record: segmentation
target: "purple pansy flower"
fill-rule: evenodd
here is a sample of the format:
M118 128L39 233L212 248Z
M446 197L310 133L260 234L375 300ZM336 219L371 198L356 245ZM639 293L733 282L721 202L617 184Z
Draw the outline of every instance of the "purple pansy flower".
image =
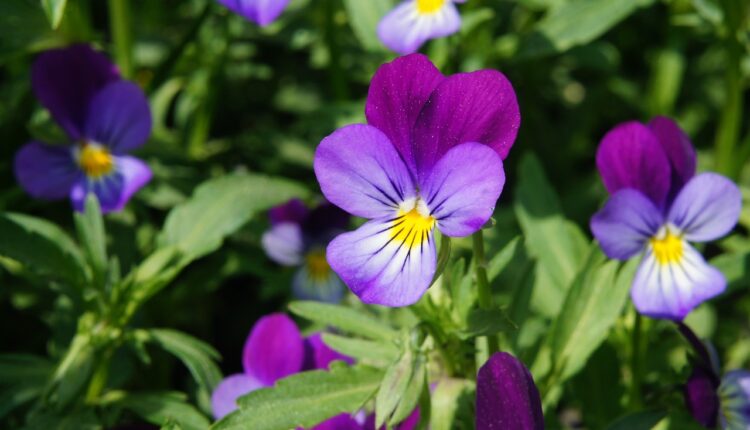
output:
M48 51L38 57L32 68L32 86L37 97L69 137L68 145L53 145L32 141L21 148L15 158L15 175L22 188L36 198L53 200L69 197L75 209L82 211L87 193L92 192L97 196L103 213L122 209L132 195L151 180L152 172L145 163L126 154L144 144L151 131L151 115L146 96L136 84L122 80L116 67L102 54L95 51L87 45L75 45L67 48Z
M270 24L277 19L289 3L289 0L219 0L219 2L234 12L261 26L265 26Z
M750 429L750 371L744 370L734 370L725 374L719 387L718 392L720 406L720 414L719 419L722 429L729 430L746 430Z
M342 360L352 364L351 359L332 350L323 343L318 333L304 339L297 326L292 319L284 314L278 313L263 317L254 325L244 345L242 361L244 372L227 377L217 386L212 395L212 407L215 418L219 419L236 409L236 398L258 389L272 386L277 380L302 371L327 368L333 360Z
M631 293L634 304L640 313L656 318L680 320L701 303L723 292L727 281L718 270L707 264L699 252L692 247L688 242L706 242L722 237L733 229L738 220L741 207L741 195L737 186L728 179L714 173L695 174L695 152L688 138L672 120L658 116L647 125L636 122L620 124L604 137L597 152L597 165L607 190L612 194L607 203L591 220L591 228L605 254L612 259L627 260L640 254L642 260L634 278Z
M336 303L341 301L345 290L342 282L330 268L325 255L326 246L335 235L345 230L349 223L349 215L327 202L319 205L310 212L299 199L294 199L283 205L274 208L270 211L271 229L265 232L262 238L262 245L267 255L276 262L282 265L300 267L293 279L293 291L296 297L305 300L316 300Z
M391 50L402 55L414 53L428 40L446 36L456 33L461 28L461 18L454 3L462 3L467 0L405 0L390 12L380 21L377 31L379 37L383 44Z
M476 400L476 418L475 429L480 430L504 429L525 430L544 430L544 421L540 396L532 376L523 363L508 353L499 352L492 355L488 361L480 368L477 377Z
M416 302L430 285L436 269L435 228L447 236L467 236L481 228L491 216L504 184L503 162L515 139L521 121L515 94L510 82L499 72L490 69L444 77L424 55L412 54L381 66L372 79L366 106L368 125L358 124L340 128L321 142L315 154L314 169L324 195L329 201L350 213L371 220L355 231L339 235L329 245L327 251L328 262L349 288L364 302L392 306L405 306Z

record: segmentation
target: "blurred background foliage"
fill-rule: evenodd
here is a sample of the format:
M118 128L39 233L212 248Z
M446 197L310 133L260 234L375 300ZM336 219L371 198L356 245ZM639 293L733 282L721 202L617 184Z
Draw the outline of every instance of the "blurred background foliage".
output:
M107 52L127 77L140 83L150 98L154 122L151 141L137 154L151 165L155 178L123 211L105 218L109 249L125 274L157 248L157 235L169 210L185 202L201 182L233 173L251 172L284 177L303 185L312 196L319 192L311 167L317 142L340 125L364 121L364 103L370 78L378 66L392 58L374 35L378 20L396 4L391 0L294 0L278 21L261 29L209 0L2 0L0 10L0 210L25 213L50 220L72 233L75 229L68 201L50 203L31 200L17 185L11 168L15 152L30 139L62 142L62 134L31 93L29 70L36 52L74 42L90 42ZM614 124L631 119L646 121L657 114L675 117L699 150L699 169L717 170L738 179L745 194L750 197L750 117L747 112L750 69L750 8L745 0L472 0L460 6L464 24L459 34L427 43L423 50L445 74L488 68L502 70L514 85L522 112L522 127L505 167L509 181L495 211L496 226L487 231L490 257L506 249L513 267L493 282L499 291L516 288L504 303L525 300L534 312L515 316L525 323L511 344L536 375L547 375L541 345L548 323L560 313L567 287L586 257L589 245L588 219L606 197L595 170L594 155L599 140ZM292 271L282 270L268 260L257 244L268 223L262 212L229 238L220 249L191 263L176 279L136 315L133 324L181 329L217 348L224 374L239 370L242 344L253 321L289 301ZM565 428L577 423L599 429L634 405L624 405L629 349L637 347L648 397L639 400L641 405L682 402L675 388L685 379L686 347L668 324L645 320L646 334L635 347L627 335L635 319L630 309L602 338L587 365L556 392L546 399L550 428ZM0 350L60 358L79 324L71 300L11 259L0 258ZM746 203L738 233L704 250L732 281L729 292L694 312L687 321L700 335L712 338L727 369L750 365L750 243L745 234L750 225L750 207ZM125 353L115 358L117 380L129 389L180 390L196 399L197 388L187 369L165 354L155 354L148 366ZM0 422L19 424L24 410L7 410L0 404ZM691 425L678 412L665 427L684 429ZM454 242L454 256L468 252L469 241ZM12 367L1 367L0 376L11 374ZM517 296L528 286L528 297Z

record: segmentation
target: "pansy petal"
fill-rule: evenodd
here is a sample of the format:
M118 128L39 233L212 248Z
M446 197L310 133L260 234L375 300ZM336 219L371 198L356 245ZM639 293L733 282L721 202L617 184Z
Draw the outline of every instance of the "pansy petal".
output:
M295 297L300 300L311 300L332 303L339 303L343 298L345 290L343 283L329 267L324 274L319 269L312 267L309 263L305 263L297 272L294 277L292 283L293 292Z
M640 252L650 237L657 233L663 222L663 217L652 201L640 192L634 189L623 189L614 194L607 202L603 208L592 217L590 227L605 254L611 259L627 260Z
M377 128L386 134L411 169L415 170L415 163L412 145L412 132L418 116L431 94L440 82L445 79L438 69L433 65L427 57L421 54L414 54L397 58L391 62L383 65L377 70L370 83L365 112L369 124Z
M251 376L244 374L234 374L224 379L215 389L212 394L211 399L212 409L214 417L218 420L237 409L237 405L236 400L240 397L253 391L263 387L263 384Z
M90 101L99 90L108 84L120 79L119 73L115 65L106 58L103 54L93 50L89 45L80 44L65 48L46 51L38 56L32 67L32 86L37 97L50 112L53 117L73 140L80 139L84 127Z
M468 142L475 142L487 145L498 153L501 158L505 159L515 140L520 124L520 113L514 89L506 77L500 72L493 70L481 70L476 72L456 74L444 80L434 91L418 118L414 131L415 151L417 158L417 170L420 178L425 177L434 164L449 150L457 145Z
M669 160L672 170L671 185L671 189L670 193L672 198L695 174L696 168L696 152L689 138L681 129L675 121L669 118L661 116L657 116L650 121L648 125L657 138Z
M653 247L649 246L636 273L631 291L631 297L636 308L640 313L655 318L681 320L696 307L705 301L722 293L726 287L726 281L721 272L706 263L701 254L686 242L682 240L679 251L675 253L678 257L672 261L659 261Z
M596 156L596 163L608 193L613 194L624 188L633 188L639 190L647 196L659 207L663 205L670 188L671 166L666 154L654 133L646 126L637 122L628 122L619 125L605 135L600 144Z
M290 0L219 0L219 2L234 12L259 25L264 26L268 25L277 19L286 7Z
M22 147L15 156L14 165L15 175L21 187L34 198L53 200L67 197L75 183L79 181L82 175L76 164L70 147L53 146L38 142L30 142Z
M536 387L532 376L523 363L508 353L496 352L480 369L477 376L476 401L476 422L475 429L480 430L503 429L528 430L543 430L544 426L540 395Z
M72 187L70 195L74 208L78 211L83 211L87 193L91 192L96 195L103 213L121 210L134 194L151 180L152 173L149 167L142 161L134 157L126 156L114 156L114 172L95 179L84 177Z
M323 193L329 201L352 214L366 218L376 218L393 213L404 200L415 195L414 185L406 166L389 139L375 127L357 124L344 127L337 130L322 141L315 152L314 169Z
M288 222L299 224L301 224L308 215L308 209L302 200L296 198L290 200L286 203L275 207L269 210L269 218L272 225Z
M394 221L394 218L380 218L366 223L355 231L342 234L337 237L329 244L327 254L330 265L350 289L365 303L389 306L405 306L415 303L422 296L429 286L435 272L436 264L435 244L432 230L427 231Z
M261 242L263 248L268 257L279 264L289 266L295 266L301 264L304 245L301 227L299 224L291 222L283 222L272 227L262 235Z
M720 416L722 429L731 430L747 430L750 426L750 371L744 370L733 370L726 373L722 379L719 389L719 396L721 400L721 411Z
M430 175L421 187L428 208L437 221L438 229L447 236L468 236L482 227L492 215L497 201L502 191L505 180L502 160L497 153L487 146L477 143L464 143L449 150L437 163L432 170Z
M302 223L303 235L309 240L313 242L327 242L332 239L331 232L338 233L348 228L350 220L350 215L342 210L338 207L327 202L320 204L312 210Z
M412 430L416 429L419 423L421 414L419 408L416 408L407 419L392 428L395 430ZM362 427L363 430L375 430L376 418L375 413L367 415L364 423ZM386 426L384 425L378 430L386 430Z
M417 51L423 43L431 39L450 35L458 31L461 26L461 18L454 4L447 0L438 10L428 13L420 12L415 1L405 1L397 6L380 21L377 30L378 37L387 48L401 55L411 54Z
M703 242L713 240L723 236L730 232L738 222L742 203L742 196L738 187L730 180L720 175L713 173L703 173L690 180L677 196L668 214L668 220L684 232L685 238L689 241Z
M271 386L277 380L298 372L302 369L304 358L304 342L299 330L294 321L284 314L276 313L261 318L254 326L244 346L243 353L243 365L246 373L253 376L266 386Z
M92 99L85 123L84 134L85 138L107 147L115 154L123 154L139 147L145 143L151 131L152 122L149 105L144 93L136 84L125 81L110 83L98 92Z
M340 414L321 423L311 428L311 430L361 430L362 426L349 414Z
M685 386L683 392L686 405L693 418L702 425L708 428L714 428L717 422L719 407L719 399L717 394L718 382L716 377L709 371L697 365L694 369Z
M304 370L324 369L328 369L331 362L338 360L343 361L349 364L353 364L353 359L337 352L329 347L323 342L321 334L320 332L310 335L305 341L306 353Z

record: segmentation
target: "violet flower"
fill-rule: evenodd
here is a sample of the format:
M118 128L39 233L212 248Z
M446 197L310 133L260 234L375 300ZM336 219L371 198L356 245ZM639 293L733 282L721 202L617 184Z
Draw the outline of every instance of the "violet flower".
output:
M304 339L294 321L284 314L276 313L261 318L253 327L244 345L242 361L244 372L228 376L218 385L212 394L212 409L215 417L219 419L237 409L236 398L258 389L272 386L277 380L302 371L327 368L333 360L342 360L352 364L351 359L332 350L323 343L319 333Z
M428 40L446 36L456 33L461 28L461 18L454 3L462 3L467 0L405 0L385 16L380 22L377 29L378 36L384 45L391 50L401 55L414 53Z
M293 279L293 292L298 299L315 300L336 303L341 301L345 290L342 282L331 269L326 259L325 249L329 241L337 234L345 230L349 223L349 215L332 205L324 202L310 212L300 200L294 199L287 203L272 209L269 214L272 227L262 236L262 245L267 255L280 265L300 267Z
M146 163L125 154L145 144L151 129L151 115L146 97L136 84L122 80L116 67L102 54L95 51L87 45L75 45L67 48L46 51L37 58L32 67L32 87L37 97L64 131L69 139L66 145L54 145L33 141L22 147L16 155L14 166L16 177L22 188L35 198L52 200L70 197L75 209L82 212L87 192L97 195L103 213L122 209L132 195L151 180L152 174Z
M544 430L544 421L540 396L532 376L523 363L508 353L499 352L492 355L489 359L480 369L477 376L476 401L476 418L475 429L480 430Z
M340 128L321 142L315 154L314 169L324 195L329 201L350 213L370 220L355 231L339 235L329 245L327 251L328 262L348 287L364 302L392 306L403 306L416 303L430 285L436 269L435 228L448 237L468 236L480 229L490 219L505 182L503 163L515 139L521 121L515 94L510 82L499 72L490 69L444 77L424 55L412 54L381 66L372 79L366 106L366 115L369 125L357 124Z
M269 25L277 19L289 3L289 0L218 0L219 2L232 11L261 26Z
M658 116L647 125L636 122L630 122L619 125L604 137L597 152L597 165L606 188L612 195L606 204L591 220L591 229L606 255L612 259L627 260L640 254L642 259L634 279L631 291L633 303L639 312L650 317L680 320L701 303L723 292L727 281L718 270L707 264L701 255L689 242L706 242L722 237L733 229L738 220L741 207L741 195L737 186L728 179L715 173L705 173L695 176L696 159L695 152L688 138L671 119Z
M750 371L744 370L734 370L725 374L718 389L718 394L720 405L720 414L719 419L722 429L729 430L746 430L750 429Z

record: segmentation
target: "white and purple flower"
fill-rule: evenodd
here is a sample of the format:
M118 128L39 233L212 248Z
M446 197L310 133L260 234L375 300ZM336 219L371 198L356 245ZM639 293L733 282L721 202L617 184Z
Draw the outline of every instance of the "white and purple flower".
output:
M349 215L329 203L322 203L312 210L308 210L304 203L296 198L283 205L271 209L269 216L272 227L262 235L262 245L266 253L273 261L285 266L299 267L292 283L294 295L300 300L314 300L335 303L340 302L343 297L345 290L343 283L331 269L326 258L326 247L332 238L346 229L349 223Z
M81 212L87 193L96 194L103 212L120 211L133 194L146 184L153 176L146 163L125 154L145 144L151 130L151 115L146 96L136 84L122 80L116 67L102 54L95 51L87 45L75 45L71 47L44 52L35 61L32 70L32 86L37 97L68 136L69 142L65 145L54 145L33 141L22 147L16 155L14 166L16 177L22 188L35 198L53 200L69 197L75 209Z
M714 173L695 174L696 164L695 152L688 138L675 122L667 118L657 117L647 125L636 122L624 123L611 130L602 140L597 153L597 165L605 185L611 196L605 205L591 220L591 229L606 255L612 259L627 260L641 254L642 260L633 281L631 296L636 309L641 313L650 317L680 320L701 303L723 292L726 287L726 280L720 272L708 264L701 255L689 242L704 242L717 239L729 233L737 223L741 207L741 195L737 186L727 178Z
M323 193L328 200L351 214L371 220L355 231L339 235L328 245L327 261L348 287L365 303L405 307L418 301L430 285L436 270L435 228L447 236L467 237L480 229L492 215L505 181L503 162L515 139L521 121L515 93L509 81L499 71L485 70L444 77L424 55L412 54L381 66L372 79L366 106L368 125L360 124L340 128L321 142L315 154L314 169Z
M461 18L454 3L463 3L467 0L405 0L385 16L380 22L377 29L378 36L385 46L391 50L401 55L414 53L428 40L453 34L460 30L461 24Z
M232 11L261 26L265 26L270 24L276 20L281 14L289 3L289 0L219 0L219 2Z

